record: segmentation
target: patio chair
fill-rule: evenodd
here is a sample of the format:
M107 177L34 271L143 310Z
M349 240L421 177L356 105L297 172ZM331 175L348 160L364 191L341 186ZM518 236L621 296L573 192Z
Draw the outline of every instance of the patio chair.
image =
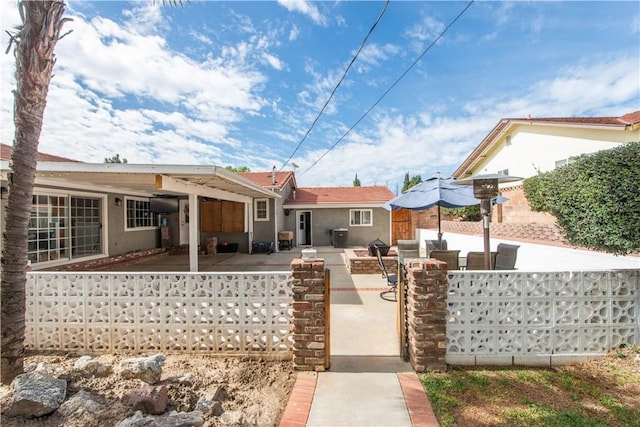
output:
M448 249L446 240L440 240L440 241L436 239L435 240L427 239L426 241L425 239L426 249L426 255L428 258L432 250L446 250Z
M484 257L484 252L471 251L467 253L466 270L485 270ZM491 251L491 266L493 270L495 267L497 252Z
M515 266L517 255L517 251L520 245L514 245L510 244L500 243L497 247L497 254L495 264L495 270L515 270Z
M448 270L459 270L459 256L460 250L432 250L429 257L435 259L446 262Z
M397 301L397 296L398 274L389 274L384 264L380 250L378 246L374 246L377 259L378 265L381 271L382 277L387 280L387 286L390 288L380 293L380 298L390 301ZM391 299L389 296L391 293Z
M405 258L420 258L419 249L419 240L397 240L398 257L401 264Z

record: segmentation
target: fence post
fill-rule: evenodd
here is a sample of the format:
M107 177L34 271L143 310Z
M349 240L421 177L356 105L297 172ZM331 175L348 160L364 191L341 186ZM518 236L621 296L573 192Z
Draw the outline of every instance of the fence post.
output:
M291 269L293 277L293 338L294 342L293 349L293 356L294 369L302 371L325 371L326 339L326 329L325 304L329 304L325 290L325 262L321 259L310 261L295 258L291 263Z
M446 352L446 324L447 302L446 298L448 285L446 263L431 259L416 259L414 260L406 260L408 265L407 272L408 285L406 301L407 309L407 335L410 363L416 372L446 370L445 356Z

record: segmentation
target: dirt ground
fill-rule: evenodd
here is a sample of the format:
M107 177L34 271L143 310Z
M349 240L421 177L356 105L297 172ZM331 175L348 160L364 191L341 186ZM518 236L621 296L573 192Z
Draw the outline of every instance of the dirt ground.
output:
M296 377L290 362L275 362L244 360L237 358L222 358L203 355L165 354L166 358L160 383L168 386L169 404L167 411L189 412L193 410L200 396L220 386L224 387L227 397L222 403L224 415L205 417L205 426L251 425L270 426L278 425ZM140 355L104 355L94 358L102 363L113 367L113 373L105 377L84 377L72 368L79 356L57 355L29 355L25 361L25 367L31 363L46 363L56 368L55 376L67 380L67 399L81 390L89 391L95 400L104 404L104 408L80 419L64 420L55 414L37 419L22 419L5 415L10 404L11 390L6 386L0 386L0 402L2 413L0 423L3 427L18 426L66 426L71 427L114 426L126 418L133 415L134 411L123 404L120 399L127 391L146 385L142 380L120 378L118 371L119 361ZM191 378L187 381L176 380L186 376Z

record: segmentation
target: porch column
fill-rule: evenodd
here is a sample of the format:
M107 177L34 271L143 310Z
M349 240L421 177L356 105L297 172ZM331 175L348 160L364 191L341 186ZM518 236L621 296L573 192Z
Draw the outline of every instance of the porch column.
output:
M199 267L198 262L198 255L199 249L198 245L199 237L199 213L198 198L197 194L190 193L188 198L189 204L189 272L197 272Z

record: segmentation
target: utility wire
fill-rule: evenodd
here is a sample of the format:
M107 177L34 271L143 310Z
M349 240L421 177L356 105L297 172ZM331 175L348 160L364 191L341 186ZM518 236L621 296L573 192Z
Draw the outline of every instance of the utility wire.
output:
M346 77L350 69L355 62L365 45L367 41L377 26L388 7L390 0L387 0L382 10L379 14L360 46L356 53L345 70L343 74L335 87L317 115L311 125L290 156L284 163L280 169L280 172L286 166L296 153L312 130L320 118L339 87Z
M349 129L324 153L306 169L299 175L302 175L306 173L318 163L346 137L388 94L413 68L422 58L444 35L457 21L467 10L474 2L476 0L471 0L466 6L433 41L418 57L395 81L376 101L373 105L371 105Z

